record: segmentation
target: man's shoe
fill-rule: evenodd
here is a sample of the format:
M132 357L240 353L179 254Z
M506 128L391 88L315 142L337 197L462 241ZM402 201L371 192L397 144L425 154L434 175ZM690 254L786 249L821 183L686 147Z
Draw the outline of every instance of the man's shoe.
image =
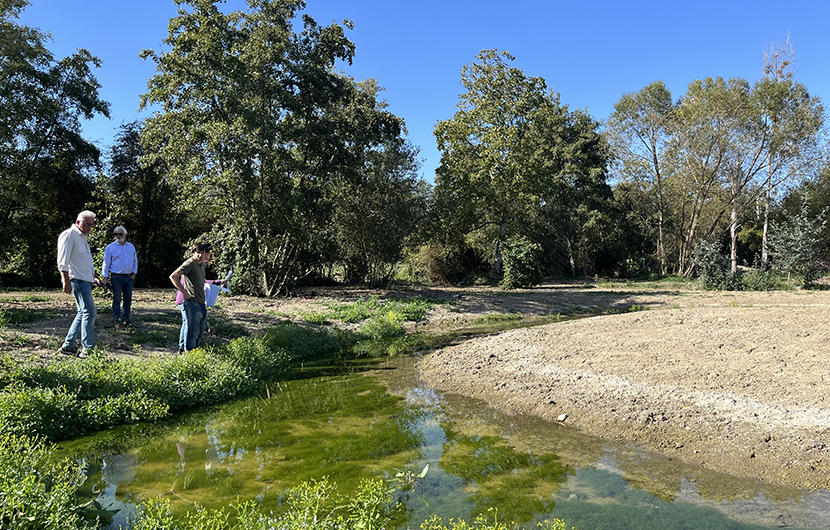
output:
M70 355L73 356L77 355L77 348L69 347L62 346L59 350L58 353L66 355Z
M77 353L77 357L83 359L88 358L88 356L83 350Z

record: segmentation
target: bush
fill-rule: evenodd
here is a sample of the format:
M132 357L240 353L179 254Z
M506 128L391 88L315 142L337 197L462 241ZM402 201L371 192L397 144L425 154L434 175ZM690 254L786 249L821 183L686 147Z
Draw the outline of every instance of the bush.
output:
M191 407L223 402L252 393L260 381L281 375L287 371L291 360L300 360L314 356L334 356L341 352L341 341L331 333L288 324L273 328L263 335L236 339L227 346L189 351L185 355L155 360L136 360L116 361L95 352L86 360L74 359L49 365L25 366L10 357L4 357L0 363L0 433L35 434L54 440L65 439L119 424L158 420L176 411Z
M375 340L399 336L406 333L402 325L404 318L398 313L394 311L386 311L388 312L373 317L365 321L360 327L361 334L371 339Z
M0 525L3 529L62 530L70 528L95 528L93 524L86 525L83 517L84 507L77 502L75 494L86 478L78 464L69 461L57 462L50 456L51 449L41 438L5 433L0 435Z
M339 355L342 349L341 340L337 337L338 330L314 329L289 322L270 328L266 332L270 346L284 349L289 356L291 361L299 361L313 357L335 357Z
M272 333L248 338L239 338L232 341L227 347L218 350L218 356L226 359L235 365L247 369L255 380L267 380L283 374L287 371L291 359L289 353L278 344L279 340Z
M522 237L509 240L504 246L503 257L504 275L500 285L504 289L511 289L535 285L541 282L540 260L541 246Z
M703 240L699 240L693 252L693 258L698 269L699 280L703 289L718 290L736 290L739 286L739 280L731 273L731 264L729 258L722 253L717 243L708 243Z

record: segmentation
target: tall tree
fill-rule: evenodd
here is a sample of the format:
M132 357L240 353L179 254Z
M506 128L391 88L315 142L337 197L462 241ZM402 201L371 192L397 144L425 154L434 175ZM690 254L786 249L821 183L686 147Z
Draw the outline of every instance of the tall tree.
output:
M102 62L84 49L58 61L46 47L49 35L38 29L20 25L16 21L29 2L25 0L7 0L0 4L0 268L11 270L29 282L43 283L54 277L54 244L44 244L44 235L56 235L68 226L91 198L100 155L99 148L81 137L81 120L100 115L109 116L109 105L98 96L100 86L92 72Z
M302 16L302 31L295 32L294 16L306 5L302 0L248 0L248 10L224 13L218 8L219 0L179 0L179 14L171 20L166 53L142 52L157 63L157 74L149 81L142 105L158 104L162 108L148 120L144 137L168 162L172 178L181 184L192 207L214 209L219 218L215 232L223 244L222 260L234 268L236 285L251 293L273 295L285 289L291 279L307 274L308 264L298 258L306 247L326 232L331 209L325 198L332 175L350 173L360 162L361 146L373 146L400 134L403 121L375 106L373 99L361 94L354 81L333 71L336 60L351 62L355 48L340 25L320 26L309 16Z
M795 55L788 35L786 43L780 46L772 45L769 52L764 51L764 76L755 84L754 95L761 114L766 133L769 137L769 146L767 153L764 189L765 196L763 217L762 262L766 266L768 259L768 244L770 212L774 190L782 184L799 176L814 172L824 157L819 139L824 121L823 105L818 97L810 96L805 86L794 81L795 65Z
M199 235L200 229L204 229L197 220L188 219L189 212L177 206L175 190L167 178L166 168L160 158L149 156L140 142L141 122L133 122L120 126L110 153L109 178L105 186L107 191L105 216L99 215L100 223L107 228L105 237L110 238L111 228L120 224L128 228L130 241L135 245L139 262L139 269L136 280L137 285L169 285L168 275L181 261L181 248L184 243Z
M543 78L528 77L519 69L509 65L515 58L505 51L485 50L461 70L461 83L467 91L459 96L458 109L452 118L438 123L434 131L441 154L441 163L436 173L435 203L449 207L443 214L451 219L446 224L466 234L478 236L491 245L494 271L500 274L502 243L516 232L523 221L549 201L560 200L565 189L579 187L587 181L605 181L606 153L593 121L581 113L570 114L566 106L560 106L558 96L548 92Z
M666 181L672 177L673 169L667 158L667 152L673 136L673 117L676 110L670 92L662 81L657 81L634 93L625 94L614 106L614 111L608 121L606 132L618 163L620 176L633 188L641 189L644 202L640 209L646 212L644 222L650 225L653 217L656 222L656 252L660 273L665 275L669 268L665 227L669 215L666 194Z

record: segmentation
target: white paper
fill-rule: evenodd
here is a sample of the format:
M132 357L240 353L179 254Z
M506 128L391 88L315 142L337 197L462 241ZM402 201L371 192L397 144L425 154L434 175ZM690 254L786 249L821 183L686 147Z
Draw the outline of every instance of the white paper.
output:
M205 283L205 302L207 306L212 307L214 306L218 295L219 291L218 285L214 284L209 284Z

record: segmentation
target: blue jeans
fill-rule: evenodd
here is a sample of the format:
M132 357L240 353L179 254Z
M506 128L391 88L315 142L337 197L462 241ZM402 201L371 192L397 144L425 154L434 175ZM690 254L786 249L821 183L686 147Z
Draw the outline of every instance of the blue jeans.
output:
M182 324L180 332L179 339L178 349L180 352L186 350L186 344L188 329L187 312L186 312L184 304L176 304L181 313L182 319Z
M63 347L69 349L76 349L79 336L84 350L95 348L95 320L97 313L92 294L92 283L80 280L71 279L72 293L75 299L77 308L77 313L64 341Z
M201 340L207 324L207 314L206 305L193 302L189 300L185 300L183 304L187 319L186 344L185 349L189 351L200 347Z
M117 322L123 320L129 322L133 287L134 280L128 275L119 275L113 274L110 279L112 284L113 294L112 309L114 320ZM122 292L123 294L123 317L121 309Z

